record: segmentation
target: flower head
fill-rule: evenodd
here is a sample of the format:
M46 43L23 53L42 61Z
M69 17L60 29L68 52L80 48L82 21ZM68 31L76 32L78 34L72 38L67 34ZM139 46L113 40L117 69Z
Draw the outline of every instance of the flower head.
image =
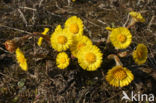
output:
M37 46L41 46L43 38L41 36L38 40L37 44L39 45ZM44 28L44 31L42 33L43 35L47 35L47 33L49 30L49 28Z
M67 31L65 29L63 30L60 25L58 25L55 30L53 34L52 34L50 39L52 48L53 48L58 51L61 52L59 51L63 51L67 50L72 43L73 39L72 41L72 34L67 34Z
M129 13L129 15L131 15L133 19L137 22L145 22L145 20L141 14L142 13L132 11L132 12Z
M58 54L56 58L56 63L58 68L63 69L65 69L69 64L70 60L68 56L65 52L62 52Z
M137 63L139 65L140 65L146 62L148 53L148 51L147 47L143 44L138 44L136 48L136 50L134 50L132 56L133 54L133 58L136 64Z
M123 27L119 27L114 29L113 29L110 35L110 41L112 42L113 46L119 49L123 49L127 48L130 44L132 39L132 36L130 32L127 28Z
M18 48L16 50L16 57L17 61L19 64L22 70L27 71L28 70L27 61L22 51Z
M73 16L69 18L68 18L65 23L65 27L67 30L69 34L70 32L73 36L82 35L83 33L83 21L79 18L77 16Z
M121 87L126 86L130 83L131 83L131 82L134 78L134 77L130 70L129 70L125 67L120 66L116 66L114 67L107 72L106 79L110 85L117 87Z
M86 46L79 51L78 56L77 54L79 65L85 70L90 71L94 71L97 70L101 65L103 56L102 58L102 54L100 50L97 46L91 45L87 45L89 46Z
M73 43L70 48L71 52L73 56L77 57L78 52L84 47L88 45L92 45L92 41L86 36L82 35L83 36L77 36L73 38Z

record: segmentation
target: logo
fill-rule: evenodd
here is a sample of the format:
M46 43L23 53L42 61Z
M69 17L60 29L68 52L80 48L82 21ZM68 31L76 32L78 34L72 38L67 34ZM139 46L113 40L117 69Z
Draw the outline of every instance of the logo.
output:
M123 95L124 96L120 99L122 100L135 101L150 101L148 102L154 101L155 97L154 99L154 94L140 94L140 92L136 93L135 94L132 90L130 98L125 91L122 91Z

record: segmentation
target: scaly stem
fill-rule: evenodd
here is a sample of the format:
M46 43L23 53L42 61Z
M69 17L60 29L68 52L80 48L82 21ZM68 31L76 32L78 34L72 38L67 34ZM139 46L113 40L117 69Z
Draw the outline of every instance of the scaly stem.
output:
M119 52L117 55L120 57L125 57L130 55L130 52L128 51L122 51L124 52Z
M136 20L132 18L130 23L127 27L128 29L136 24Z
M109 59L114 59L116 63L116 66L120 65L123 66L123 65L118 56L114 54L111 54L106 57Z

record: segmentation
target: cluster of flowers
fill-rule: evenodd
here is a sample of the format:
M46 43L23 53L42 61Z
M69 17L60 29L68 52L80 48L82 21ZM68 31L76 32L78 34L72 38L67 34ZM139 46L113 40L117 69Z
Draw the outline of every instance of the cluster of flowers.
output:
M82 69L89 71L94 71L98 69L101 65L103 61L103 55L100 49L95 45L93 45L92 41L86 36L83 33L83 26L84 28L83 22L81 19L75 16L71 16L73 17L68 18L65 23L64 28L61 27L61 25L58 25L54 31L49 39L50 44L53 49L59 52L57 55L56 60L56 64L58 68L63 69L67 68L70 63L70 59L68 55L65 51L70 48L71 55L78 59L78 62ZM129 14L132 18L130 23L128 27L120 27L114 28L106 27L106 30L110 31L109 32L108 39L113 45L116 49L126 49L131 43L132 39L132 35L129 30L129 28L137 22L143 22L145 21L141 14L137 12L130 12ZM122 87L128 85L134 78L134 77L131 71L125 67L123 67L122 63L117 63L119 62L117 57L115 54L114 58L116 62L116 66L109 70L106 76L106 79L110 85L117 87ZM139 65L140 65L146 62L147 56L148 51L146 46L143 44L138 44L137 48L132 53L133 58L135 62ZM18 62L20 66L24 71L28 71L27 61L22 52L18 47L16 50L16 57ZM41 34L43 35L47 35L49 28L45 28L43 33ZM43 38L44 37L40 37L37 44L41 46ZM113 55L109 55L108 58L112 58ZM8 49L8 43L9 42L5 43Z
M64 29L62 29L60 25L57 26L53 34L52 34L50 39L51 41L52 48L62 53L57 54L56 63L58 67L58 68L62 69L66 68L69 64L69 59L68 55L64 52L61 51L65 51L69 48L73 56L77 58L80 65L83 69L89 71L93 71L97 70L100 66L102 62L102 54L100 50L97 46L93 45L92 41L87 37L88 36L83 35L83 23L81 19L75 16L73 16L69 18L65 23Z

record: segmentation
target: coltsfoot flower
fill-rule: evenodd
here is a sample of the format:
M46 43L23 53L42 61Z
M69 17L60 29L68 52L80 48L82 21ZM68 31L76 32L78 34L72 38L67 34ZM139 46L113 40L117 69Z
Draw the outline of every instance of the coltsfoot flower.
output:
M17 61L20 66L22 70L27 71L28 70L27 61L22 51L18 48L16 50L16 57Z
M111 85L117 87L123 87L129 85L130 82L131 84L131 82L134 78L134 77L131 71L125 67L120 66L116 66L114 67L108 71L106 77L106 81Z
M73 42L70 48L70 50L73 56L76 57L77 57L78 52L84 47L88 45L92 45L92 41L86 36L82 35L83 36L77 36L73 38Z
M134 50L132 56L133 54L133 58L136 64L137 63L139 65L140 65L146 62L148 53L148 51L147 47L143 44L138 44L136 48L136 50Z
M52 48L53 48L58 51L60 52L61 51L66 51L72 43L73 39L72 38L72 34L69 33L68 35L66 30L61 28L61 25L58 25L55 30L53 34L52 34L50 39Z
M145 22L145 20L141 14L142 13L132 11L128 14L131 15L133 19L137 22Z
M77 16L73 16L69 18L68 18L65 23L65 29L68 29L66 30L74 36L84 35L83 34L83 21L79 18Z
M90 71L94 71L98 69L101 65L103 57L102 55L103 55L98 47L93 45L88 45L90 46L85 46L85 47L81 49L77 56L78 58L79 65L85 70Z
M44 28L44 31L40 34L44 35L48 35L47 34L49 30L49 28ZM43 39L43 37L41 37L38 39L38 43L37 41L38 46L41 46Z
M112 31L109 36L110 40L115 48L120 49L124 49L128 47L131 43L132 39L132 36L130 32L127 28L123 27L120 27L112 29Z
M70 60L68 56L65 52L62 52L58 54L56 58L56 63L58 68L63 69L65 69L69 64Z

